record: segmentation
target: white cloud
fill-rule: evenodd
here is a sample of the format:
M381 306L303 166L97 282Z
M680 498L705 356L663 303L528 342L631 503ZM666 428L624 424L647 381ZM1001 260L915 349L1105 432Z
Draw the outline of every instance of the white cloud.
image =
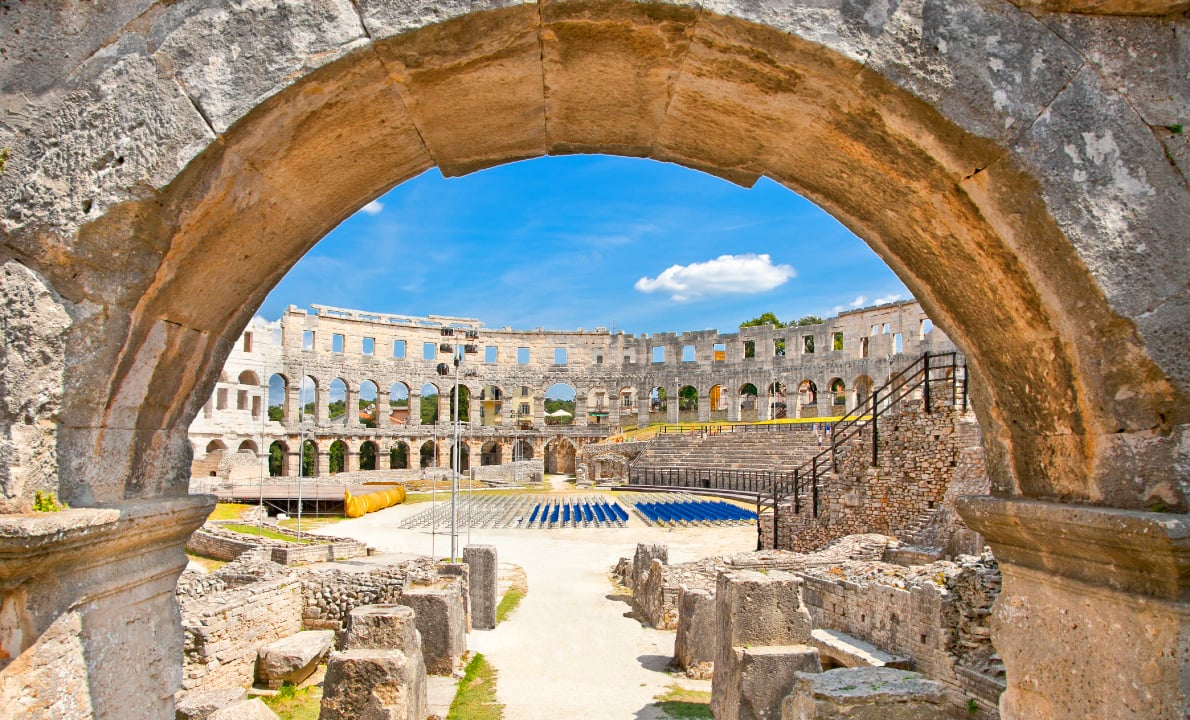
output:
M897 292L883 297L878 298L873 301L873 305L880 305L893 303L902 300L903 296Z
M382 212L384 207L383 203L373 200L361 208L360 211L368 215L375 216Z
M635 284L635 289L641 292L661 292L670 293L673 300L682 301L707 296L729 294L753 294L765 292L780 286L797 275L794 268L788 264L774 265L769 254L744 254L740 255L724 255L706 262L670 266L655 278L642 277Z
M867 297L863 295L859 295L847 305L836 305L833 309L833 313L836 314L843 312L850 309L857 309L863 307L867 302Z

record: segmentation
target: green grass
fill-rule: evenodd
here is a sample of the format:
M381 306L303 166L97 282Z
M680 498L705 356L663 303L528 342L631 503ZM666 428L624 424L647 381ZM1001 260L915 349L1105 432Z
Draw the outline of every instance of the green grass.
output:
M711 693L706 691L688 690L674 683L668 687L665 693L659 695L655 698L657 707L663 711L669 718L688 719L711 719L710 701Z
M261 536L271 539L304 544L311 544L313 540L306 538L299 539L265 528L262 530L255 525L239 524L224 524L223 528L242 534L254 536Z
M275 696L262 696L262 700L278 715L281 720L317 720L320 711L321 697L321 688L315 685L299 688L291 684L284 684Z
M218 560L197 554L187 550L186 555L189 559L204 567L209 572L213 572L227 564L227 561Z
M240 520L243 513L248 510L255 508L255 505L228 503L218 503L207 520L216 521L233 521Z
M501 600L497 608L497 623L502 623L516 610L520 603L527 593L527 590L515 587L510 587Z
M482 654L476 653L467 664L454 699L445 720L504 720L504 706L496 702L496 671L486 660Z
M344 519L344 515L321 515L313 516L303 515L301 526L303 531L311 530L332 525ZM297 530L297 517L290 517L277 523L281 527L292 530Z

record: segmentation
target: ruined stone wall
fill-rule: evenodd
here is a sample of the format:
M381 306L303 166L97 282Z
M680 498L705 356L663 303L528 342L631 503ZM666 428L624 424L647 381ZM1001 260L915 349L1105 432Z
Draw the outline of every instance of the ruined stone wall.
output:
M265 581L181 602L184 633L184 662L183 689L188 690L249 686L252 682L257 652L261 646L296 633L302 629L303 593L301 580L294 578Z
M907 401L899 413L879 419L879 466L871 466L871 432L867 429L840 447L837 457L838 474L820 470L818 517L814 517L811 483L803 476L798 514L791 501L778 508L778 545L800 552L813 551L842 536L870 532L881 533L942 550L969 549L980 542L971 536L953 506L960 494L987 494L991 487L983 457L979 428L972 415L937 403L931 413L924 412L919 402ZM772 545L772 514L761 515L761 536L767 547Z
M994 707L1004 686L1004 671L991 644L989 622L992 605L1000 590L1000 572L990 556L963 556L956 562L943 561L909 568L885 563L855 562L809 568L796 572L803 578L802 595L817 627L837 630L870 643L887 653L909 656L916 670L989 707Z
M313 571L302 574L304 608L302 612L303 622L307 628L341 630L352 609L365 605L396 602L401 592L409 568L404 564L398 567L377 569L366 572L347 572L340 570ZM428 559L424 564L430 566Z
M219 560L233 561L248 551L264 548L270 560L281 565L291 565L347 559L367 555L367 546L360 542L348 539L316 540L307 544L300 544L264 537L256 537L220 528L217 524L211 523L196 531L187 542L187 549L199 555ZM276 526L268 526L269 531L296 536L295 532Z

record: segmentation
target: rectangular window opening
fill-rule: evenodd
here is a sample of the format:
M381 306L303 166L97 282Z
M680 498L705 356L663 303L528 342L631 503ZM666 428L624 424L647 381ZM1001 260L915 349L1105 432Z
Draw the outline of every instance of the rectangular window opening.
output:
M785 356L786 346L785 338L774 338L774 357L781 357Z
M216 397L216 410L222 410L227 409L228 401L227 392L227 388L221 388L217 390Z
M252 333L248 332L243 334L243 344L242 348L245 353L252 353Z
M345 339L344 335L336 333L332 335L332 352L338 354L342 354L344 351Z
M833 334L832 345L832 350L839 351L844 349L844 332L836 332Z
M254 396L251 400L251 413L253 418L255 419L260 417L261 409L261 396Z
M665 363L665 346L654 346L652 349L652 363Z
M393 359L404 359L406 356L406 344L404 340L393 340Z
M694 345L684 345L682 352L682 362L696 362L696 350Z
M307 330L303 331L302 340L302 350L307 351L311 351L315 350L315 331Z
M519 347L517 350L517 364L522 365L526 365L530 363L530 349L527 347Z
M432 361L437 360L437 345L433 342L423 342L423 360Z
M498 357L498 346L485 346L485 353L484 362L488 364L493 364L497 363Z
M865 358L869 357L869 339L865 337L861 339L861 357Z
M924 339L925 336L932 331L933 327L933 323L930 319L926 318L921 320L920 325L920 337Z
M361 351L364 356L374 356L375 352L375 339L370 337L363 337L361 343Z
M595 363L600 365L604 363L604 355L601 353L597 353L595 356Z
M751 340L745 340L744 343L744 359L751 359L755 357L755 341Z
M237 390L237 410L248 410L248 390Z
M813 354L815 351L815 340L813 335L808 335L803 337L803 352L806 354Z
M713 362L722 362L726 361L726 347L724 343L715 343L712 348L713 354Z
M893 335L894 353L897 354L903 354L903 342L901 333L896 333Z
M554 353L554 365L567 365L567 348L555 348Z

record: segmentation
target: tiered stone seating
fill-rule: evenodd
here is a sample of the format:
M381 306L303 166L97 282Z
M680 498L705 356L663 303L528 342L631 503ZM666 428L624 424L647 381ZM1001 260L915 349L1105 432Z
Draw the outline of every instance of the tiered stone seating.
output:
M826 447L829 441L825 436L821 447L811 425L801 428L780 431L726 432L715 434L659 434L648 449L633 463L633 469L708 469L774 471L778 472L792 470Z

